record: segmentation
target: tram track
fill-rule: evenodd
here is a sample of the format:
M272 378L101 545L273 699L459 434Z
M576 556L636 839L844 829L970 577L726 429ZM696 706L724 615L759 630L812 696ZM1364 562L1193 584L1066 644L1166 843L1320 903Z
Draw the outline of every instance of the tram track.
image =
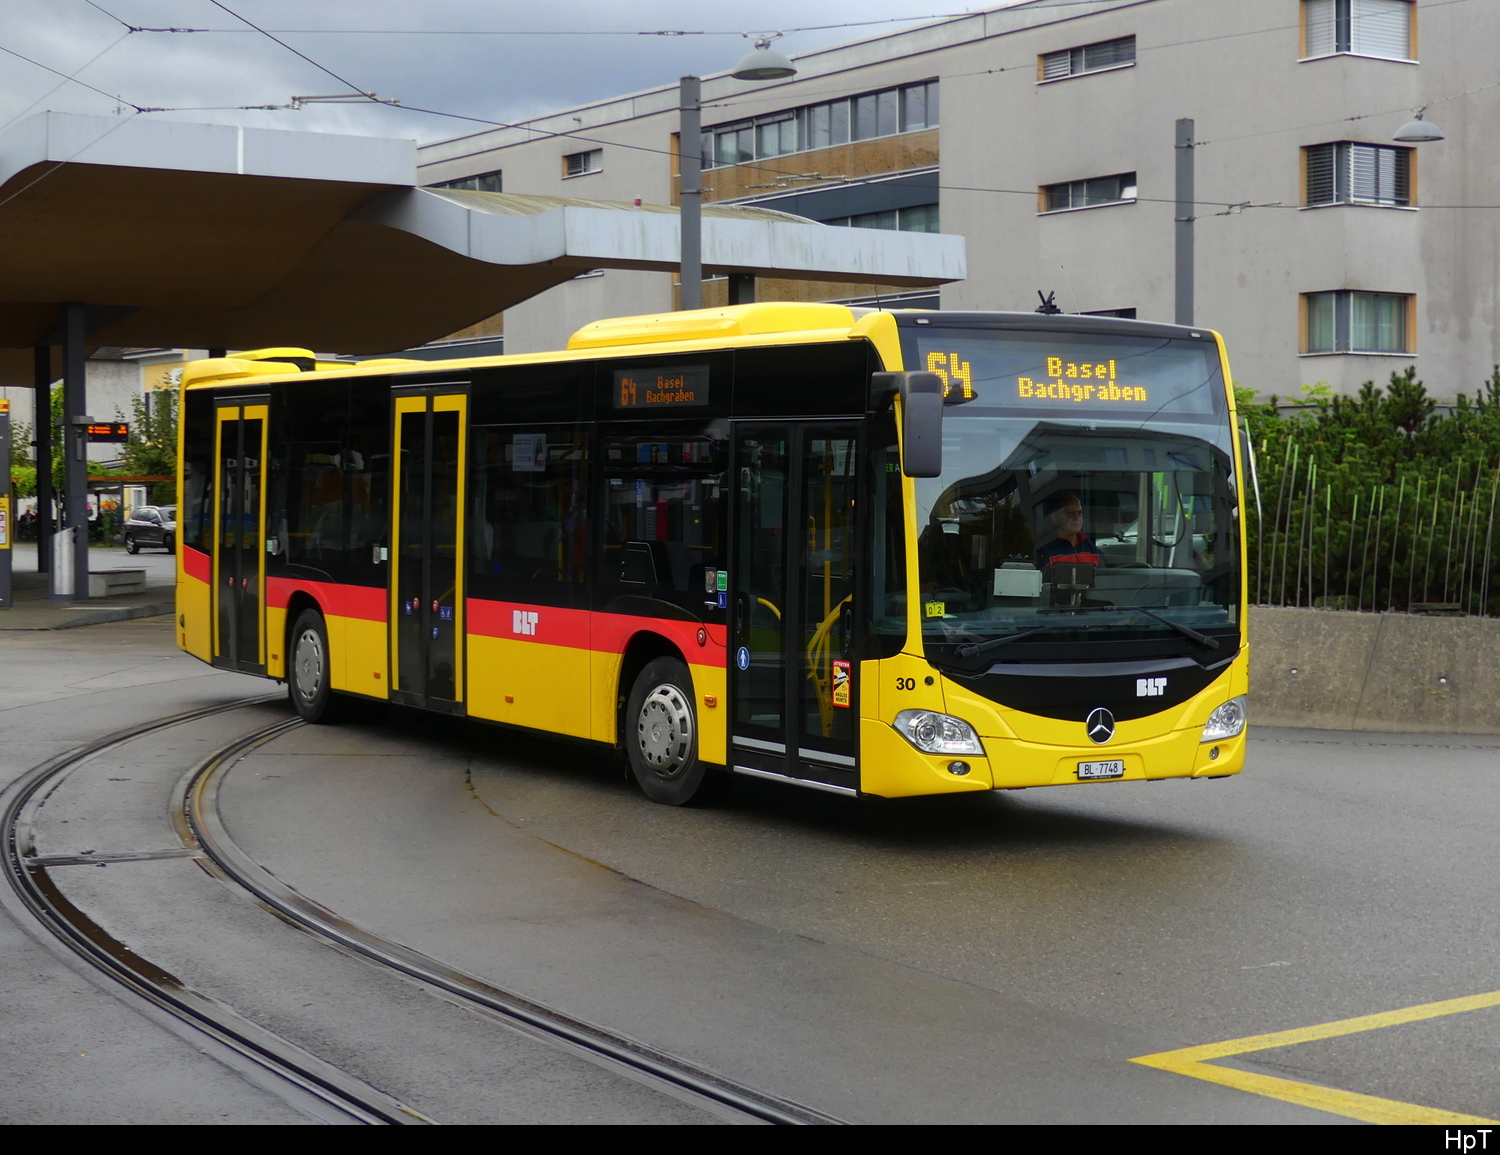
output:
M428 1124L435 1121L238 1014L232 1007L191 988L108 934L93 918L70 902L48 873L51 868L84 862L81 856L47 856L36 853L35 821L48 796L77 768L94 757L146 736L233 710L281 700L277 695L237 700L122 729L40 763L0 794L0 829L4 839L3 869L10 887L0 890L0 904L38 937L58 941L102 975L107 985L148 1014L257 1083L325 1122L384 1125ZM238 761L304 723L295 718L279 720L220 746L181 776L172 795L171 814L181 848L90 858L86 861L124 861L139 857L191 857L210 874L300 930L344 952L423 985L448 1000L622 1076L731 1121L780 1125L832 1124L842 1120L745 1085L719 1073L499 987L355 925L284 884L233 843L218 812L218 790L225 776Z
M432 1120L242 1016L218 1000L192 989L167 971L135 953L67 899L50 875L51 868L76 863L76 857L47 857L36 854L35 822L47 799L73 771L92 758L146 736L237 709L279 700L279 694L223 703L124 728L48 759L23 775L0 794L0 829L5 847L0 862L9 886L0 890L0 905L40 941L59 943L92 967L105 986L151 1019L322 1122L350 1124L428 1124ZM136 856L105 856L95 861L118 861Z
M836 1124L842 1121L800 1104L758 1090L625 1035L578 1018L458 970L420 952L356 926L282 882L244 852L230 838L218 813L217 799L220 783L236 762L302 723L294 718L254 732L217 750L181 779L172 810L185 846L202 850L210 867L287 921L325 941L442 992L446 997L605 1067L736 1121L782 1125Z

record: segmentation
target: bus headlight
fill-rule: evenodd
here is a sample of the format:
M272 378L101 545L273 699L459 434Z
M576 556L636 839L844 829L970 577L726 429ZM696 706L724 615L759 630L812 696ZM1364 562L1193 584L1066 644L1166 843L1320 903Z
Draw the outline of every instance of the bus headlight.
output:
M982 755L984 750L973 727L959 718L928 710L908 709L898 713L893 725L917 750L931 754L965 754Z
M1238 736L1245 728L1247 718L1246 701L1245 696L1237 696L1216 708L1210 715L1203 729L1200 742L1205 743L1224 740Z

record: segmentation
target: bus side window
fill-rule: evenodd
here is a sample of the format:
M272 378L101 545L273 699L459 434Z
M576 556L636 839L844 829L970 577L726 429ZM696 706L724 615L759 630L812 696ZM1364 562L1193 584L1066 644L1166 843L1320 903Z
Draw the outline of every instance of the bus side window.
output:
M185 492L179 496L179 537L182 545L207 553L212 552L213 464L214 414L211 397L204 393L188 392L182 423Z
M272 410L269 452L270 478L266 522L267 543L275 542L275 555L287 563L307 567L324 580L345 581L346 532L343 464L349 417L349 389L346 382L311 382L280 390Z
M390 448L391 428L389 391L373 381L370 386L351 382L349 428L347 446L343 461L347 543L346 560L347 580L356 584L385 585L387 568L380 560L378 550L389 545Z
M673 601L698 613L717 598L717 571L720 566L721 484L724 447L707 437L665 433L607 437L603 539L598 575L604 585Z
M474 519L469 532L470 572L475 596L550 605L581 604L587 544L588 511L586 501L586 433L557 425L530 428L494 427L474 429L471 507Z

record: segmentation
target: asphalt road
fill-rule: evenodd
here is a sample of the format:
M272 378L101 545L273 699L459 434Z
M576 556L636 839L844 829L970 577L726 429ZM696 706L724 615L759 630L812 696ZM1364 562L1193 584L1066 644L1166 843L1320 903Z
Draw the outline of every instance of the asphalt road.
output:
M1338 1123L1319 1087L1489 1118L1500 1117L1499 1004L1266 1039L1215 1065L1261 1081L1258 1093L1129 1062L1138 1057L1494 992L1495 823L1500 814L1500 740L1257 730L1246 774L1226 781L1096 785L901 803L855 802L749 782L712 811L653 806L587 749L397 712L381 723L294 730L231 770L221 793L223 819L237 842L284 881L359 925L525 994L852 1121ZM292 930L182 860L75 868L68 892L150 959L442 1121L709 1122L698 1111L520 1038ZM6 1085L25 1089L0 1107L4 1121L294 1121L284 1107L98 993L63 963L0 923L0 1014L24 1044L0 1054ZM48 635L0 635L0 775L6 778L91 735L208 700L267 690L267 683L212 672L172 651L168 624L154 619ZM225 722L85 774L53 818L115 815L99 844L141 850L164 782L191 750L229 737ZM244 712L232 726L242 733L278 715L279 707ZM109 1064L72 1059L91 1045L114 1046ZM152 1081L136 1073L145 1054L171 1077ZM54 826L55 853L74 835Z

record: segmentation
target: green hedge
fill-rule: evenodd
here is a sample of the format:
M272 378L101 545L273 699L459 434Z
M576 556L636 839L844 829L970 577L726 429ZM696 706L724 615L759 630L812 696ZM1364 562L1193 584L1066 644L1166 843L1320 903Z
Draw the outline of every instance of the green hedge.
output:
M1355 398L1337 397L1324 385L1304 387L1302 398L1288 407L1273 396L1268 403L1256 403L1248 390L1236 390L1254 450L1259 500L1248 499L1249 577L1252 603L1384 611L1443 606L1465 613L1500 614L1500 540L1496 540L1495 524L1500 486L1500 365L1472 398L1460 392L1453 407L1442 414L1411 366L1393 375L1384 388L1367 381Z

